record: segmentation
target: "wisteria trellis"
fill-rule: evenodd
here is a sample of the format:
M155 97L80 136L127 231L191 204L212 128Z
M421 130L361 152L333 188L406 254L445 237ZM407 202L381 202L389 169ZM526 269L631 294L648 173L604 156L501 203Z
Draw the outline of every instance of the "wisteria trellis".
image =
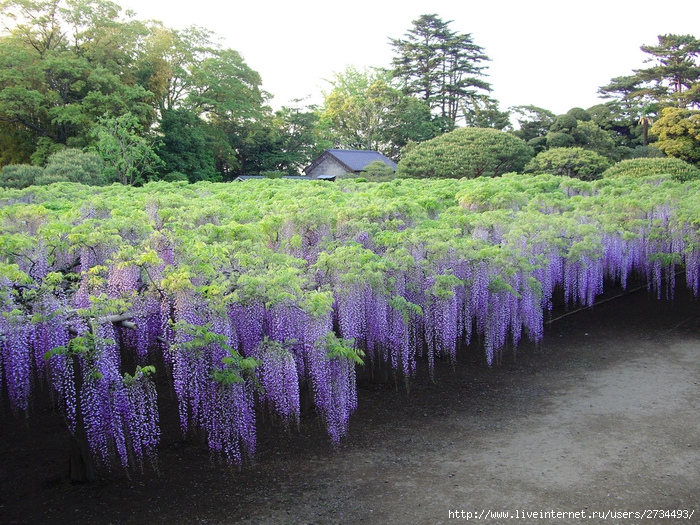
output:
M673 293L677 269L683 268L687 284L697 297L700 283L699 183L677 183L662 177L643 180L614 179L588 183L559 177L510 175L496 179L433 181L397 181L382 184L263 181L241 185L200 183L196 185L154 183L142 188L92 188L67 184L0 192L0 386L13 411L27 412L38 381L49 383L71 433L81 424L94 456L106 465L139 463L155 454L160 436L154 362L164 364L157 377L168 378L177 396L182 430L201 429L211 450L234 464L255 451L257 410L270 410L288 424L300 422L300 392L309 393L333 442L340 442L356 405L355 362L364 356L367 366L388 366L409 380L421 358L433 368L436 355L457 359L457 349L479 333L489 365L507 344L516 345L523 336L539 341L558 289L567 305L592 305L607 282L625 288L632 278L644 280L659 298Z

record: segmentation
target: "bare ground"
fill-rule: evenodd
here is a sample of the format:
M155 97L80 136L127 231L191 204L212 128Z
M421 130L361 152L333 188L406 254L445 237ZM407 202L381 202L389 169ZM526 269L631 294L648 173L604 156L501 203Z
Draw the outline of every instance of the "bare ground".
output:
M0 524L132 524L136 525L235 524L437 524L465 520L469 512L483 513L480 523L700 523L700 303L680 288L674 301L659 301L642 290L551 323L541 345L522 344L516 354L506 352L499 366L486 367L476 344L462 352L456 365L437 363L434 383L422 369L407 394L404 384L360 384L359 407L352 420L349 434L338 449L332 448L317 418L305 416L299 430L287 431L269 422L263 423L255 462L233 471L211 460L200 445L178 438L174 418L164 414L165 429L157 473L133 474L130 479L121 472L106 473L92 485L71 485L66 478L66 441L63 423L47 406L37 406L28 421L18 420L8 413L0 413ZM638 519L634 516L584 519L570 515L540 519L495 518L488 511L508 512L513 516L527 512L642 512L648 509L693 511L692 517Z

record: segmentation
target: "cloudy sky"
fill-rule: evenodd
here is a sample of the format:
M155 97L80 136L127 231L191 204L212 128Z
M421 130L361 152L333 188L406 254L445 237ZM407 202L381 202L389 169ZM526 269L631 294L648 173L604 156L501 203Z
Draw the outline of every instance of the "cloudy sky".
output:
M516 105L536 105L560 114L575 106L586 108L598 103L597 89L614 77L629 74L636 68L643 67L645 55L639 48L642 44L655 44L659 34L690 34L700 38L700 0L684 0L662 3L645 0L590 0L576 3L559 0L445 0L415 1L354 0L350 3L312 0L259 0L233 1L209 0L115 0L118 4L135 11L138 19L156 19L177 30L194 24L212 30L222 41L222 45L240 52L250 67L262 75L264 89L274 95L272 106L291 105L291 99L309 97L312 103L322 102L322 92L328 89L326 79L350 66L361 67L389 67L393 53L387 39L402 37L421 14L435 14L446 21L452 20L451 29L460 33L468 33L490 58L487 81L493 86L492 96L500 102L501 110Z

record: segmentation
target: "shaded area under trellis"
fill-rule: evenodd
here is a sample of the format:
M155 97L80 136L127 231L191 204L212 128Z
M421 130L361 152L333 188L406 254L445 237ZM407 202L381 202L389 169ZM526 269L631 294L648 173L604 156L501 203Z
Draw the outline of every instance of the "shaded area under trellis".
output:
M450 448L449 441L459 439L447 423L451 414L473 424L474 436L483 426L496 432L505 421L511 430L520 417L540 411L547 404L548 388L557 389L557 378L570 367L585 365L588 374L613 361L623 363L629 353L615 339L616 334L653 340L680 333L697 337L700 332L700 303L683 287L678 285L674 301L657 300L655 294L637 292L568 317L548 327L540 347L524 342L516 355L502 360L501 366L487 367L479 358L478 343L460 354L454 369L448 362L436 361L435 382L430 380L426 363L422 360L410 394L390 383L381 385L362 382L359 386L360 406L352 421L348 438L337 451L331 446L319 420L312 416L303 417L300 428L288 431L267 419L261 426L257 459L239 469L231 469L211 460L206 448L195 440L179 438L177 410L172 399L161 393L166 409L161 411L165 437L159 448L159 473L148 472L127 478L120 469L102 475L96 484L73 486L67 482L65 426L44 395L36 397L28 421L4 412L0 418L0 522L11 524L91 524L127 523L139 525L194 523L197 519L217 523L234 523L276 506L283 506L281 495L286 495L290 505L337 486L347 491L354 481L344 475L343 459L350 451L358 451L373 459L386 457L388 466L401 450L420 454L425 446ZM313 478L314 465L338 462L336 479ZM423 491L430 495L431 486L424 485ZM357 500L358 508L367 503Z

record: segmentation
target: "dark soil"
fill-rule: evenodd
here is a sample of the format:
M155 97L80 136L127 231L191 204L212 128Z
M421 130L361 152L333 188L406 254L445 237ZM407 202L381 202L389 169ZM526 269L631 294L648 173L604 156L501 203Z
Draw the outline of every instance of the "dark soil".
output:
M212 459L198 441L179 437L174 409L163 411L164 430L157 471L147 469L144 473L102 472L96 484L73 485L67 480L68 446L65 426L48 401L37 402L27 420L0 412L0 524L137 524L330 524L334 523L437 524L484 511L481 523L700 523L700 302L680 287L674 301L660 301L641 290L558 320L547 327L545 338L538 346L522 343L517 353L505 352L498 366L486 367L477 343L462 352L456 365L438 361L433 382L422 368L407 393L403 381L382 384L360 383L359 408L352 419L349 433L339 448L332 448L317 416L305 415L300 428L289 431L269 420L262 423L255 462L233 470ZM554 519L518 519L493 517L488 511L527 512L642 512L647 509L695 512L692 517L638 519L632 515L615 519L586 519L570 514Z

